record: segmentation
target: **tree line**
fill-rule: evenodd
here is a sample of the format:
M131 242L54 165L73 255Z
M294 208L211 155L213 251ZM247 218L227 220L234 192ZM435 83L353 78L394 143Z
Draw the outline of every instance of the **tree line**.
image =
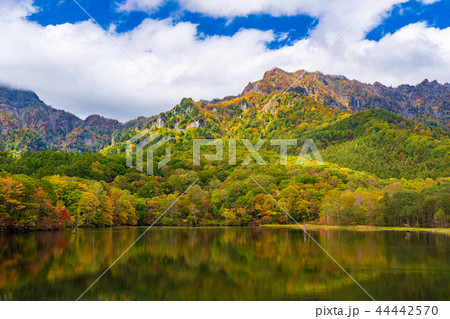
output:
M448 227L450 214L449 196L450 192L450 182L448 178L432 179L382 179L365 172L354 171L334 164L318 166L313 163L303 166L288 165L280 166L272 153L262 151L263 155L271 165L230 166L225 163L210 163L203 160L200 166L194 166L188 152L181 152L165 167L158 171L156 176L151 176L126 167L124 156L106 156L99 154L44 151L36 153L28 153L20 158L9 158L2 160L0 176L0 227L5 230L60 229L64 227L105 227L125 225L149 225L165 212L160 221L161 225L186 226L231 225L238 226L293 223L279 204L298 222L311 222L333 225L348 225L365 224L387 226ZM171 205L196 179L199 179L175 204Z

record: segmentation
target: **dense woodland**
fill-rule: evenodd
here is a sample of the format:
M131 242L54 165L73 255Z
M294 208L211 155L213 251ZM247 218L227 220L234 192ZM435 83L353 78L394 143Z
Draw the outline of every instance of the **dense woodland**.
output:
M289 224L293 222L273 200L272 196L297 222L311 222L329 225L351 225L364 224L384 226L448 227L450 220L450 165L450 142L449 133L440 128L424 126L384 110L368 110L353 114L329 107L300 92L290 92L284 95L274 94L248 93L240 97L221 101L212 105L185 99L172 110L159 116L165 126L157 128L155 117L145 127L171 137L172 160L151 176L126 166L125 155L126 140L140 132L137 128L114 133L114 145L104 148L100 153L47 150L23 153L19 156L2 152L0 166L0 227L4 230L29 230L60 229L64 227L98 227L128 225L150 225L165 212L157 224L177 226ZM231 165L226 161L205 161L203 157L200 165L193 165L192 141L196 138L224 138L224 159L228 158L228 145L231 139L237 139L237 165ZM261 148L260 153L268 165L257 165L254 160L245 166L240 164L250 153L239 141L246 138L254 144L259 139L295 138L299 140L298 146L289 148L288 165L280 165L279 151L267 142ZM294 165L305 139L313 139L327 164L319 165L314 161L304 161L303 165ZM158 162L165 156L164 147L155 152L154 162ZM196 119L199 127L193 126L191 116ZM182 110L189 110L190 116L186 116ZM175 204L170 205L183 194Z
M261 166L255 165L231 167L209 165L193 166L188 155L173 163L162 176L151 176L126 167L124 157L87 153L83 154L47 151L25 154L20 158L10 158L2 162L3 171L0 175L0 183L2 190L0 197L0 222L3 228L14 229L58 229L66 226L95 227L127 225L150 225L193 183L198 180L176 204L169 209L160 221L160 225L187 225L192 226L215 225L237 225L284 224L293 223L265 191L259 188L258 183L272 196L299 222L316 222L329 225L344 225L367 224L385 226L448 227L450 207L450 180L446 178L436 179L380 179L370 174L340 167L336 164L297 166L291 165L285 166L275 165ZM23 171L30 175L15 174Z

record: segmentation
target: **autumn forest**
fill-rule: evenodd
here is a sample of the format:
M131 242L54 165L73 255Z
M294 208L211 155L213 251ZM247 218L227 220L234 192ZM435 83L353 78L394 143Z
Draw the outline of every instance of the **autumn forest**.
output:
M158 225L177 226L255 226L269 224L293 224L285 210L299 223L327 225L361 225L447 228L450 223L450 157L450 137L448 126L448 97L440 104L432 99L442 113L424 113L417 101L404 106L378 98L376 88L311 72L297 87L283 91L292 75L277 69L266 74L263 80L249 85L241 95L213 101L196 101L185 99L169 112L123 124L100 118L79 124L69 133L60 132L46 123L43 115L53 110L25 92L26 99L20 99L20 92L1 94L0 126L3 130L0 166L0 229L4 231L53 230L68 227L98 227L150 225L158 219ZM221 139L225 145L223 158L227 158L231 141L246 139L255 146L257 140L282 139L298 139L298 146L290 146L286 165L281 165L279 152L267 142L258 150L266 165L260 165L253 159L245 165L241 164L250 153L243 143L237 142L237 162L231 166L226 160L212 161L201 157L200 166L193 163L193 139ZM165 166L157 169L157 163L167 156L163 147L157 150L153 159L155 170L152 176L126 165L126 142L145 129L170 137L171 159ZM321 164L310 158L296 166L297 155L306 139L314 141L325 163ZM8 106L19 108L18 103L34 110L34 123L21 127L8 110ZM414 96L425 90L429 98L431 88L418 87ZM213 148L204 147L203 154L214 153ZM346 100L343 93L353 97Z

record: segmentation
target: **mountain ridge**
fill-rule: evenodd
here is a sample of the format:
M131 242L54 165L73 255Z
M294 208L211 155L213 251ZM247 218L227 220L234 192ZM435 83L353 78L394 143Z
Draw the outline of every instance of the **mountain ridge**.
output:
M69 112L51 107L43 102L35 92L0 86L0 144L5 143L11 151L23 152L27 150L36 151L42 148L25 145L10 145L21 136L28 134L30 138L41 139L45 148L53 148L71 151L98 151L109 144L104 142L111 139L115 131L124 130L131 126L141 127L147 123L150 118L141 117L135 120L122 123L114 119L109 119L97 114L90 115L84 120ZM84 143L78 143L77 139L82 139Z
M308 72L301 70L291 73L276 68L265 72L263 79L248 84L241 95L250 92L260 92L267 94L300 88L306 94L329 106L354 113L367 109L380 108L403 116L409 119L416 119L428 125L440 126L449 131L450 111L450 83L441 84L434 80L430 82L427 78L415 86L404 84L394 87L389 87L377 82L370 84L363 83L357 80L351 80L341 75L330 75L319 72Z
M185 131L192 127L202 127L207 120L224 121L220 114L227 114L227 116L254 116L256 120L261 117L259 106L250 115L244 112L251 106L263 105L263 111L277 112L273 105L286 93L295 92L333 109L352 114L371 109L383 109L419 123L434 127L441 127L448 131L450 119L450 83L441 84L434 80L430 82L427 78L417 85L400 85L396 87L388 87L378 82L368 84L353 80L341 75L329 75L318 72L308 72L301 70L291 73L275 68L266 72L261 80L250 82L239 95L210 100L201 100L197 102L205 107L195 109L192 103L186 99L169 111L147 117L142 116L138 118L124 123L95 114L89 116L83 120L71 113L48 106L33 92L0 86L0 144L6 144L6 149L19 154L25 151L35 151L52 148L69 151L90 151L97 152L114 144L129 135L128 131L138 130L151 125L159 127L169 123L173 129ZM191 120L180 110L184 108L196 112L212 113L208 118L201 118L198 123L187 123ZM236 100L243 100L239 108L233 108L232 103ZM255 101L247 103L244 96L249 96ZM176 122L169 119L174 116L178 118Z

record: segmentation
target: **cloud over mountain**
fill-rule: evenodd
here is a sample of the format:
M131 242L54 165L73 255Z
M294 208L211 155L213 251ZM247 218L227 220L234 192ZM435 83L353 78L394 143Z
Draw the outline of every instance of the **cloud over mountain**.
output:
M448 82L448 70L450 66L450 28L442 29L431 27L424 22L410 24L376 41L366 40L364 36L387 16L394 5L405 1L379 0L365 12L372 1L271 1L227 1L179 0L180 10L187 10L208 16L232 18L254 14L269 14L275 16L306 14L318 19L318 23L307 38L296 40L293 44L271 49L266 45L280 36L273 31L243 29L232 35L211 35L199 37L197 25L191 22L168 19L147 18L134 29L119 33L115 31L115 24L110 25L111 36L144 68L145 73L92 21L43 26L26 18L39 8L30 0L5 0L0 5L0 47L0 83L33 90L51 104L82 116L94 113L125 120L141 115L147 116L169 109L184 96L196 99L220 97L238 93L248 81L260 78L264 71L276 66L291 71L302 69L338 74L369 82L379 81L390 86L404 83L417 84L425 78ZM156 0L129 0L118 5L118 10L132 11L137 10L151 11L164 2ZM355 22L334 47L313 64L326 48L353 23ZM423 1L424 5L433 1ZM148 74L159 83L153 81Z

